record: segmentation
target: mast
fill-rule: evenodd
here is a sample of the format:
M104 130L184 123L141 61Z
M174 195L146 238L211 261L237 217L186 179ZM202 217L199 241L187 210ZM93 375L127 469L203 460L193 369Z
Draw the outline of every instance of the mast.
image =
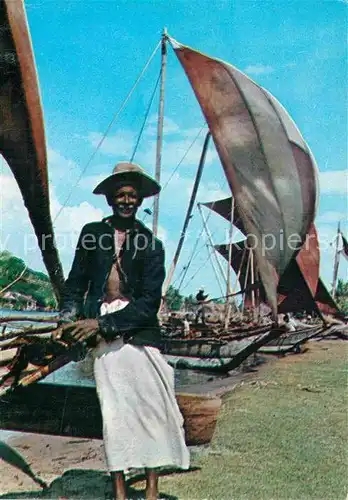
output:
M230 301L230 292L231 294L230 279L231 264L232 256L232 241L233 231L234 209L235 203L234 198L232 195L231 200L230 225L229 232L229 248L227 266L226 289L226 307L225 328L226 331L229 325L230 315L230 308L231 310Z
M167 52L167 31L164 27L162 36L161 57L161 76L160 91L159 106L157 130L156 164L155 175L156 180L160 185L162 152L163 132L164 110L164 102L165 80L166 74ZM157 236L158 230L159 204L159 194L157 194L154 199L153 229L154 236Z
M162 294L164 297L166 293L173 276L176 267L181 251L184 241L188 225L190 220L196 197L203 170L204 165L209 142L211 136L210 132L208 132L205 139L203 147L199 165L197 171L195 180L188 208L180 237L176 251L169 271L167 277L163 286Z
M340 226L340 221L338 224L336 242L335 256L334 263L333 277L332 288L332 298L335 299L337 283L339 264L339 255L340 257L339 246Z

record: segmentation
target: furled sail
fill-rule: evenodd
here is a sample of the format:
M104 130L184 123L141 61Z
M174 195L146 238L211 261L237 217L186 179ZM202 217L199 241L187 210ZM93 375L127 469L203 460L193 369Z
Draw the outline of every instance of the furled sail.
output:
M58 299L64 282L62 269L54 242L54 237L49 205L49 198L46 147L42 111L35 65L24 7L22 0L1 0L0 6L0 153L4 156L12 171L19 186L39 243L44 263L47 269Z
M287 113L274 97L236 68L222 61L209 57L169 39L188 77L208 124L246 232L257 241L255 252L257 266L270 305L275 316L277 309L277 288L278 280L302 244L315 215L317 192L317 177L315 163L308 147L294 123ZM291 245L285 244L291 237ZM306 182L302 185L304 177ZM267 241L266 245L261 243Z

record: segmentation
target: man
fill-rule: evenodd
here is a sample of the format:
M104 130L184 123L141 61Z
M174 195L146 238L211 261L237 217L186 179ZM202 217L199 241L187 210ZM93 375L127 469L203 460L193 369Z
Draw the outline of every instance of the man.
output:
M285 327L287 332L295 332L297 329L297 325L296 321L287 314L284 315L284 319Z
M164 251L161 243L135 216L143 198L155 195L160 191L160 186L137 165L130 163L119 163L110 175L95 188L94 193L104 195L114 214L101 221L88 224L82 229L71 271L67 280L62 311L62 322L68 322L55 337L95 346L94 374L103 420L103 434L107 463L111 473L115 499L126 500L125 471L131 468L145 468L147 477L146 496L147 500L156 500L158 492L158 480L156 468L162 466L189 467L189 455L184 441L183 420L175 399L173 370L159 352L159 329L157 315L161 300L161 289L165 274L164 265Z
M183 325L183 336L187 338L191 337L190 336L190 329L189 316L187 313L184 318Z
M196 325L197 325L200 317L202 318L202 322L204 326L205 324L205 307L204 303L208 296L208 293L206 296L204 293L204 289L202 286L196 296L196 300L198 304L195 320Z

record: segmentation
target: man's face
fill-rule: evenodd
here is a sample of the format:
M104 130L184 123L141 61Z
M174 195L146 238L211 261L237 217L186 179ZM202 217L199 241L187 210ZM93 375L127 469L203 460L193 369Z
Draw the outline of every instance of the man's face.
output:
M115 215L122 218L130 218L135 216L137 210L140 204L140 198L138 192L136 188L130 185L126 185L116 189L113 193L108 196L108 200L109 204L112 208Z

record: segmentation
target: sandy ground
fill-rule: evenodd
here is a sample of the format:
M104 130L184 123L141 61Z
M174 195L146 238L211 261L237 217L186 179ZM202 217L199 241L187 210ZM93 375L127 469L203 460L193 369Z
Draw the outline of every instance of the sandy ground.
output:
M14 432L0 431L0 440L5 441L15 448L29 463L34 473L49 484L49 489L39 498L60 499L91 499L95 500L111 498L111 486L108 474L106 473L102 441L87 439L70 438ZM0 498L38 498L41 488L23 473L1 461L0 464ZM253 377L257 377L257 373L236 375L201 386L199 392L214 394L223 394L232 390L243 380ZM310 344L311 355L330 356L330 341ZM290 363L300 361L302 357L293 355L279 360L273 357L271 362ZM134 492L130 498L144 498L143 492ZM174 499L170 494L162 494L161 498ZM187 387L185 392L190 392L191 387ZM267 369L265 364L260 370ZM139 488L143 488L144 485L140 483Z
M35 474L49 484L57 478L71 475L73 470L80 479L76 484L74 495L78 492L80 480L85 490L86 484L83 478L88 479L86 472L91 471L99 471L91 475L95 479L100 478L103 489L105 485L105 465L102 441L96 440L70 438L15 432L6 434L2 431L0 435L2 439L7 436L7 443L16 449L27 461ZM1 461L1 473L0 498L18 498L18 495L8 496L10 494L25 492L39 491L40 489L30 478L20 471ZM66 496L64 480L61 486L57 484L55 488L57 494L57 498ZM102 496L91 490L89 498L105 498L104 491ZM81 488L81 495L84 495Z

